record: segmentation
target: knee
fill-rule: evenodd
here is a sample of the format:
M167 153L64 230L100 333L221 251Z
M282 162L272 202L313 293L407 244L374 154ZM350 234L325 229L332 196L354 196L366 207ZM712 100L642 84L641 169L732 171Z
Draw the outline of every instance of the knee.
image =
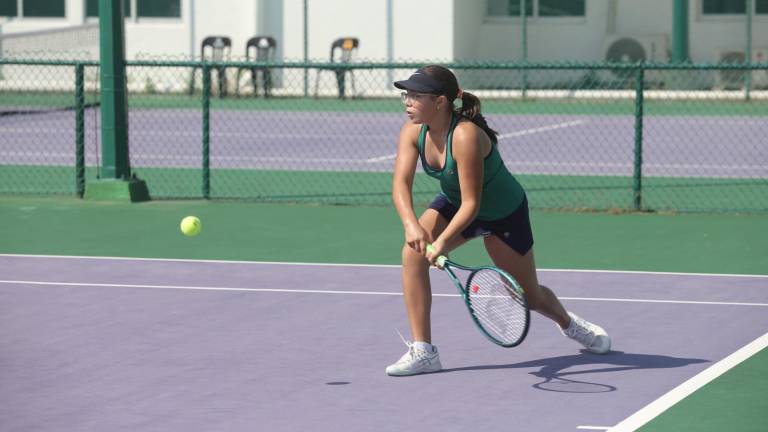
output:
M428 263L424 256L419 253L406 244L404 244L402 251L402 263L404 267L413 267L426 266Z

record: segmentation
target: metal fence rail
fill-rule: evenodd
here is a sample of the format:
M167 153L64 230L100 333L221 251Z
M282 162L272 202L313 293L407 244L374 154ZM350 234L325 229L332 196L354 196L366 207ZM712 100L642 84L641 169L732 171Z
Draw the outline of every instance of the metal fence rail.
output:
M464 90L479 96L490 125L499 132L499 149L507 164L527 190L533 208L729 212L768 212L768 64L456 63L447 65L455 71ZM147 182L153 199L194 198L363 205L387 205L397 134L404 120L402 103L391 81L407 77L420 63L396 63L212 62L152 60L127 61L130 158L132 172ZM98 62L0 59L0 194L82 194L87 180L98 177L100 151ZM429 201L437 190L437 184L418 173L413 196L420 205Z

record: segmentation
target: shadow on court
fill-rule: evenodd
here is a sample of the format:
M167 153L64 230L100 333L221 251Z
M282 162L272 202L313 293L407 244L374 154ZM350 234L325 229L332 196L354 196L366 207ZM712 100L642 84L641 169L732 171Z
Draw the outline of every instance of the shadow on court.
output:
M628 353L617 351L613 351L606 355L594 355L582 349L582 354L544 358L523 362L509 364L481 365L444 369L439 373L447 373L488 370L518 369L523 368L540 367L539 371L529 373L544 380L531 386L535 388L544 391L575 393L599 393L617 391L617 387L611 385L574 379L574 377L581 377L597 373L625 372L637 370L677 368L695 364L711 362L709 360L690 358L682 358L664 355ZM610 367L591 368L587 370L565 371L570 368L591 366L606 365Z

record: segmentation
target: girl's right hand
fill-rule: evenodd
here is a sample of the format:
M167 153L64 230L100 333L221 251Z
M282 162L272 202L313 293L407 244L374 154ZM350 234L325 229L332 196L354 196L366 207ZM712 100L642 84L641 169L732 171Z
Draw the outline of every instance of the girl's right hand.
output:
M426 253L426 247L429 242L429 237L426 231L420 224L413 224L405 227L405 240L409 247L410 247L417 252L423 255Z

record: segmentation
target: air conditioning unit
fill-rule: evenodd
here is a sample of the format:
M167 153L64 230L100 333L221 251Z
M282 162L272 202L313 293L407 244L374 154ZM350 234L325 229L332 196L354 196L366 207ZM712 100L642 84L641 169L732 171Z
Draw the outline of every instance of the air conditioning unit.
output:
M745 70L718 70L716 77L716 87L722 89L740 89L744 88L745 80ZM720 49L717 58L718 63L733 63L737 64L744 63L746 59L744 48ZM761 88L768 88L768 70L753 70L751 83L752 87ZM764 47L753 48L751 62L754 63L768 63L768 48Z
M620 35L611 35L605 39L604 50L604 60L611 62L623 62L634 63L639 61L652 62L666 62L669 58L669 38L665 35L626 36Z
M669 58L669 38L665 35L609 35L604 42L604 61L615 63L658 62L666 62ZM609 80L620 80L621 84L615 83L611 85L629 85L633 79L634 71L616 69L606 73L604 79ZM646 82L654 86L662 87L665 79L662 71L646 71L645 78Z

